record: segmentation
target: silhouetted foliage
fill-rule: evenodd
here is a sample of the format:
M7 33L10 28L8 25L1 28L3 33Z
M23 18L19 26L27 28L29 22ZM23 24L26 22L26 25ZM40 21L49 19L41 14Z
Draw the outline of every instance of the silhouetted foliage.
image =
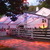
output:
M6 1L0 1L0 14L5 14L6 12L13 12L14 14L20 14L20 13L23 13L23 9L22 9L23 7L22 7L23 6L23 0L6 0ZM11 4L9 6L7 6L8 4ZM7 3L7 5L5 3ZM8 3L7 2L8 2Z
M5 6L4 1L0 1L0 14L5 14L7 10L6 5Z
M23 13L22 6L23 6L22 2L23 4L23 0L9 0L10 4L11 4L10 8L12 9L8 11L10 11L14 13L14 14L18 14Z
M39 5L39 7L43 7L50 8L50 0L47 0L43 1L41 5Z

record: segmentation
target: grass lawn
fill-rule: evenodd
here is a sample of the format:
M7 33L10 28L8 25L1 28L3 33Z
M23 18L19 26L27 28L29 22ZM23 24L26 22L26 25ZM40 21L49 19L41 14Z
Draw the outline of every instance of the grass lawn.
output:
M5 46L1 44L0 45L0 50L13 50L15 49L7 46Z

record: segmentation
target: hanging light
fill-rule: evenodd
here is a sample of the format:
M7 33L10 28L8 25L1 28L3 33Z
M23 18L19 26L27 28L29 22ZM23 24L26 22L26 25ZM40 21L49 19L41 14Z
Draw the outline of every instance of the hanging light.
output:
M18 18L17 19L16 15L14 15L10 18L12 21L16 21Z

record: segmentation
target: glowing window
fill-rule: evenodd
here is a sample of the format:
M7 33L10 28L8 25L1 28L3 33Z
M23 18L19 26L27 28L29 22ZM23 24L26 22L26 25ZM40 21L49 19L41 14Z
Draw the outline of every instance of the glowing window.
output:
M44 19L42 19L42 23L45 23L47 21Z

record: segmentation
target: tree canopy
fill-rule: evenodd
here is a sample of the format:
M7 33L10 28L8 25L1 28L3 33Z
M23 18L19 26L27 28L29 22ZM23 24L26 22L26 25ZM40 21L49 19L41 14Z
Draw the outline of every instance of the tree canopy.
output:
M22 3L23 3L23 0L6 0L6 1L0 1L0 14L4 14L9 11L9 12L13 12L15 14L23 13L22 7L23 6ZM11 4L9 6L7 6L8 4ZM6 3L6 4L5 4ZM7 4L7 5L6 4Z
M0 14L2 14L6 13L7 9L5 3L4 5L4 1L0 1Z
M38 6L43 7L50 8L50 0L46 0L40 3L42 4Z

